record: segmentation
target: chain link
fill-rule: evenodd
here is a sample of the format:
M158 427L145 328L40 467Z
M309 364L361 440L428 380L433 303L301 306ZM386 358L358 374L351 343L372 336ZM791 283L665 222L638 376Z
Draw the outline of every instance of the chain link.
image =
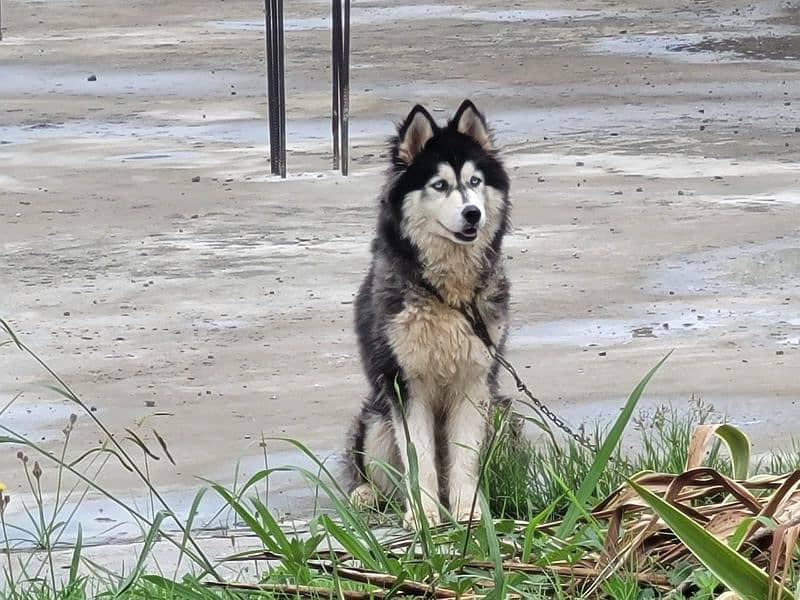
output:
M576 432L571 428L555 413L543 402L534 396L520 377L513 366L502 356L498 353L493 345L488 349L493 358L511 375L515 382L518 391L526 395L533 404L535 408L558 428L565 433L580 445L589 450L596 453L598 449L584 436Z

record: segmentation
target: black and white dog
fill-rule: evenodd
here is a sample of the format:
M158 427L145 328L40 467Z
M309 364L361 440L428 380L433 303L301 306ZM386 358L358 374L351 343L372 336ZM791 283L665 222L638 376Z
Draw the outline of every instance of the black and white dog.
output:
M353 477L351 492L354 503L375 503L381 495L390 497L397 491L386 465L401 473L408 472L408 442L416 449L423 516L432 526L440 522L440 501L458 521L479 517L480 507L470 514L478 479L480 451L486 434L489 409L497 400L497 365L465 309L477 311L492 343L501 352L506 338L509 288L502 261L502 241L509 224L509 178L495 150L487 122L471 101L465 100L446 126L440 128L425 108L414 106L390 143L391 165L381 198L371 265L358 294L354 312L362 362L372 390L356 421L351 438L348 463ZM403 525L411 529L420 525L409 504Z

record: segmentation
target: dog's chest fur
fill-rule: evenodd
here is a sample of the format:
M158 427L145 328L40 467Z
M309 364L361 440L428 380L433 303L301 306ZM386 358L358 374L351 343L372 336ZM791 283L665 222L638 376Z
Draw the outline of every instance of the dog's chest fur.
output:
M463 388L472 382L485 376L491 365L491 358L483 342L479 339L462 313L434 298L417 297L406 303L404 307L390 322L387 329L389 342L406 376L446 388L453 393L464 392Z

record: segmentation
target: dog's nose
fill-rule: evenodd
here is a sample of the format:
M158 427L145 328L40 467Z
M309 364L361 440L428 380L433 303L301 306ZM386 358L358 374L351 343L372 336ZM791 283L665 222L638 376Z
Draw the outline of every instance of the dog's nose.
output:
M467 223L471 225L476 225L480 221L481 215L481 210L477 207L473 205L470 205L463 208L462 212L462 216Z

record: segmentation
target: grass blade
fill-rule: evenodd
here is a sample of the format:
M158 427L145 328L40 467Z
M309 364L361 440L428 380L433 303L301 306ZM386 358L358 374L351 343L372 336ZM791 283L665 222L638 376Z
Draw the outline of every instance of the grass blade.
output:
M146 560L149 558L153 547L158 540L161 533L160 529L162 522L170 515L165 511L159 511L155 516L151 527L146 535L135 567L115 593L114 597L124 596L138 580L142 574L144 569Z
M608 468L609 459L617 446L643 392L652 377L672 353L671 351L654 366L634 389L602 445L599 449L590 469L575 496L575 501L570 507L562 523L556 533L556 538L565 539L572 532L582 510L590 499L604 470Z
M235 512L239 517L261 541L267 549L277 554L282 553L283 547L279 540L274 539L272 535L261 524L258 519L254 516L227 490L223 487L217 484L212 484L212 487Z
M169 450L166 442L160 434L154 429L152 429L153 433L162 449L170 462L174 466L176 466L176 463Z
M320 523L329 534L350 554L360 562L363 567L373 569L381 569L383 566L379 560L376 560L370 551L362 542L358 537L346 531L338 525L327 515L324 514L320 516Z
M691 437L684 470L688 470L702 466L706 447L712 436L716 436L722 440L728 448L731 461L733 478L739 481L747 479L750 466L750 449L751 445L749 439L744 433L734 426L729 424L700 424L694 430Z
M69 573L69 586L74 585L77 581L82 549L82 530L80 522L78 524L77 533L73 553L70 564Z
M141 579L153 585L155 588L164 592L164 598L170 598L192 600L208 600L211 598L220 598L217 594L211 591L206 591L198 582L195 588L185 583L173 581L157 575L143 575Z
M747 600L762 600L769 597L770 589L770 580L766 573L708 532L700 525L673 506L643 487L629 480L631 486L705 567L709 569L724 585ZM793 600L791 595L781 586L779 600Z
M188 537L193 529L194 521L199 511L199 507L200 503L207 492L207 488L202 488L194 497L186 519L186 525L181 539L178 556L174 573L176 579L183 559L187 552Z
M732 472L735 479L741 481L747 479L749 474L750 462L750 440L745 434L733 425L724 424L717 427L715 431L715 435L722 439L728 447L730 453L732 465Z

